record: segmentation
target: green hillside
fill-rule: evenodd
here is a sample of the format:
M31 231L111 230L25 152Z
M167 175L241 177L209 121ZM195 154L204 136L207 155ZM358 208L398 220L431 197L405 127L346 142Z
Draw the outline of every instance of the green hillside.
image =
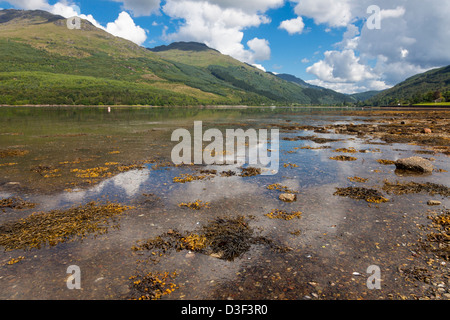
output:
M335 92L331 90L313 86L303 86L294 81L289 78L285 79L272 73L264 72L250 65L240 62L213 49L209 48L203 44L192 42L179 42L166 46L160 46L149 50L159 54L162 58L172 62L193 65L203 69L218 79L227 83L235 87L267 98L273 101L284 103L294 103L308 105L330 105L341 104L345 102L354 102L354 99L346 95Z
M233 104L259 105L270 104L339 104L343 102L339 98L317 91L307 92L312 88L303 88L227 56L202 44L194 43L177 43L149 50L97 28L87 21L82 20L81 29L68 29L64 18L42 11L1 10L0 15L0 104L16 105L31 104L108 105L180 105Z
M376 105L396 105L400 104L405 105L413 104L430 103L435 101L450 102L450 66L434 69L424 73L416 75L402 82L390 89L383 91L367 101L366 102L367 104Z
M381 92L382 91L366 91L368 92L363 92L349 95L358 101L365 101L373 97Z
M2 10L0 16L0 104L100 104L167 105L238 103L245 101L258 101L259 97L225 86L214 77L196 68L179 66L162 59L157 55L129 41L111 35L95 27L87 21L82 21L81 30L68 30L65 18L52 15L44 11L30 11Z

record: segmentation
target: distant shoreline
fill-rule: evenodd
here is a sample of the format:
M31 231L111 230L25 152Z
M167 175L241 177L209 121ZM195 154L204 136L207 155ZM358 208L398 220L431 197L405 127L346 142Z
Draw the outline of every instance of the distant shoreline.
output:
M0 107L8 107L12 108L17 107L34 107L38 108L41 107L56 108L60 107L65 108L81 108L85 107L90 108L341 108L339 109L346 108L350 109L355 108L360 108L362 107L330 106L266 106L258 106L236 105L200 105L178 106L163 106L141 105L51 105L39 104L37 105L0 105Z
M236 105L200 105L178 106L164 106L142 105L59 105L41 104L33 105L29 104L25 105L0 105L0 108L106 108L104 109L111 108L211 108L224 109L229 108L235 109L258 108L316 108L339 109L380 109L403 110L412 110L423 109L432 110L450 109L450 103L447 105L422 105L400 106L367 106L363 107L349 106L306 106L308 105L300 106L258 106Z

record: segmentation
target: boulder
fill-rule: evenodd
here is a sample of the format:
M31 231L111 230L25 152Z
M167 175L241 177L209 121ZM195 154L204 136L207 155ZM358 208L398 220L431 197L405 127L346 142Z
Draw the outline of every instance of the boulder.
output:
M430 200L426 203L430 206L438 206L442 204L440 201L434 200Z
M295 194L283 193L285 194L281 194L279 197L280 200L286 202L293 202L297 200L297 196Z
M395 162L396 168L400 170L404 170L417 172L424 173L432 173L433 171L433 167L432 162L424 158L415 156L415 157L400 159Z
M424 128L423 131L423 133L427 134L431 134L432 132L432 130L428 128Z

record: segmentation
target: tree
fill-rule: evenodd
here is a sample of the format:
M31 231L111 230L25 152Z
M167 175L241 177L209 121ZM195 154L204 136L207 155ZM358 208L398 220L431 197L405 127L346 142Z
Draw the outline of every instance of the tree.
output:
M441 99L442 99L442 95L440 91L438 90L439 91L435 91L433 95L433 100L435 101Z
M445 99L446 102L450 102L450 91L448 91L442 94L444 99Z

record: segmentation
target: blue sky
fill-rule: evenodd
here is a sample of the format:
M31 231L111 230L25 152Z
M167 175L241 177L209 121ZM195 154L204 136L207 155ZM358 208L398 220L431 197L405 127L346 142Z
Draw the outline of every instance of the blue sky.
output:
M450 13L450 2L438 0L264 0L47 0L10 0L0 2L0 8L41 9L68 17L77 15L113 34L127 39L146 47L152 47L178 41L198 41L244 62L249 63L271 72L292 74L311 83L347 93L385 89L415 74L450 64L450 29L446 26ZM367 10L375 4L377 11Z

